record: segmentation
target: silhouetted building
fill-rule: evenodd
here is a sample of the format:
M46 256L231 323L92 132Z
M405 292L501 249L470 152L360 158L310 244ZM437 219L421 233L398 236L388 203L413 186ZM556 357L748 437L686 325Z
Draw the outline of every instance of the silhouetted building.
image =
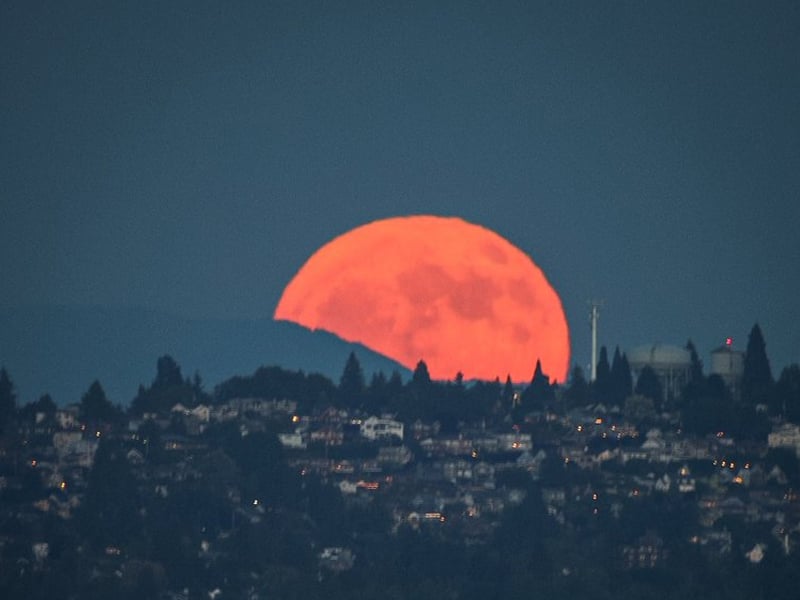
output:
M720 376L725 383L734 398L739 398L742 378L744 370L744 362L745 354L741 351L734 350L729 343L715 349L711 353L711 357L710 374Z
M675 398L680 394L687 383L689 378L691 362L691 356L689 351L680 347L662 344L654 344L638 347L627 353L628 360L635 385L644 367L649 366L656 374L660 381L663 392L663 400L670 400Z

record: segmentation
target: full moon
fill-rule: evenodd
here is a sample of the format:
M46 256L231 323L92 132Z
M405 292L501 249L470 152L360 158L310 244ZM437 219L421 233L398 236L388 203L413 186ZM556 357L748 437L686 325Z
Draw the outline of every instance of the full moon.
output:
M568 326L560 299L539 267L525 253L494 232L458 218L430 216L410 216L379 220L353 229L322 246L309 258L285 289L274 313L274 319L294 322L312 330L323 329L347 341L361 343L413 370L420 359L425 361L432 378L446 381L461 372L465 379L492 380L510 375L513 381L530 381L537 359L552 380L565 381L569 366L570 346Z

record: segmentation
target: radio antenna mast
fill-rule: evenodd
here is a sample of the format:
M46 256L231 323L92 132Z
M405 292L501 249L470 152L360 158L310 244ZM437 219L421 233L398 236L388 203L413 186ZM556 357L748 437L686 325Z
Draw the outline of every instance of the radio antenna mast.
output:
M591 332L591 363L590 367L591 377L591 382L594 382L596 378L597 362L597 332L599 316L599 310L603 303L602 301L592 300L590 303L591 310L590 314Z

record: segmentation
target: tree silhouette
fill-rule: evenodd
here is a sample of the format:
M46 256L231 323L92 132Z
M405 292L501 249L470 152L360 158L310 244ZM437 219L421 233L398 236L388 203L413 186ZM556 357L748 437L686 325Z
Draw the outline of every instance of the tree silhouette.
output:
M769 396L774 382L766 352L766 346L760 326L756 323L752 328L749 334L747 347L745 355L742 382L742 400L746 403L752 405L760 404L769 402Z
M513 385L512 380L509 373L502 390L502 393L501 397L503 408L506 409L510 408L513 400L514 393L514 389Z
M612 388L610 367L608 359L606 347L602 346L600 350L600 354L596 368L596 377L593 383L593 398L602 402L609 402L612 394Z
M0 368L0 432L3 432L14 416L16 411L16 396L13 384L5 368Z
M564 397L568 408L582 407L588 404L590 400L590 387L589 383L586 379L583 370L576 364L573 368L569 380L569 384L565 392Z
M156 368L156 375L151 385L147 387L140 385L136 396L131 405L131 413L139 415L148 412L158 413L168 411L175 405L179 403L189 407L195 406L199 403L211 401L202 389L202 381L199 374L195 373L193 380L183 378L180 366L170 355L165 355L158 358Z
M431 380L427 364L421 359L417 364L413 373L411 383L413 387L420 388L424 388L431 385Z
M104 438L97 450L92 468L89 474L85 497L78 514L78 524L86 536L96 548L103 548L110 545L117 546L127 544L140 530L139 499L137 486L124 452L124 448L119 442ZM93 391L99 400L101 389Z
M649 365L645 365L642 369L640 373L637 381L635 390L636 394L652 399L656 406L659 407L663 399L663 389L660 381L655 371Z
M431 418L435 412L433 403L433 397L435 386L431 379L426 363L421 359L417 364L412 376L412 378L408 385L408 391L410 396L404 404L409 412L408 416Z
M348 358L341 376L338 389L340 399L345 406L354 407L360 406L363 400L365 389L365 380L362 368L353 351Z
M45 394L36 401L29 403L18 410L18 416L21 422L26 422L30 424L38 424L53 425L57 406L49 394Z
M731 405L730 392L721 377L717 375L711 375L707 380L700 396L687 405L683 412L684 427L687 431L697 434L704 434L722 431L730 432L735 426L734 412Z
M700 400L707 391L707 382L702 370L703 368L702 361L700 360L693 342L689 340L686 345L686 349L690 352L690 369L687 383L681 394L679 406L683 408L690 406Z
M615 404L622 405L627 397L631 395L632 391L632 378L629 364L625 355L620 353L619 347L616 346L610 372L610 377L611 399Z
M534 407L545 407L550 405L554 399L554 393L548 376L543 371L540 360L537 359L533 377L530 384L523 393L522 400L524 410L530 410Z
M95 380L90 386L86 393L82 397L79 409L79 419L84 422L101 423L111 423L117 421L120 416L120 412L108 399L99 381Z
M688 340L685 348L690 352L690 365L689 384L699 382L703 379L703 364L692 341L693 340Z
M151 388L156 389L165 389L176 386L181 386L184 382L180 367L174 359L169 355L165 355L158 358L157 363L157 371L156 376L152 384Z
M774 398L775 412L784 415L785 418L795 423L800 423L800 365L793 363L783 369L775 386Z

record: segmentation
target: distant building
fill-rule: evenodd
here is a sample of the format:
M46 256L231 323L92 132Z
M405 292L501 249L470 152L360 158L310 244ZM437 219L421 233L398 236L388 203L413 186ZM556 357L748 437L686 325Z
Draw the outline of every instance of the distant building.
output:
M307 449L307 444L302 434L298 432L293 433L282 433L278 434L279 440L284 447L292 449Z
M635 384L645 366L650 367L659 378L663 392L663 400L670 400L679 396L687 383L689 378L691 363L691 356L688 350L676 346L661 344L653 344L635 348L626 354Z
M785 448L793 450L800 457L800 426L789 423L784 424L774 427L772 432L768 434L768 447L773 448Z
M350 548L344 548L337 546L332 546L322 550L319 555L319 566L334 572L346 571L353 568L356 560L356 556Z
M404 430L404 426L402 422L391 419L373 417L366 418L361 424L361 435L366 438L372 440L386 439L393 437L403 440Z
M730 391L734 398L738 398L740 393L741 382L744 370L744 360L745 356L744 352L734 350L730 344L726 344L717 348L711 352L711 359L710 374L720 376Z
M668 551L665 547L662 539L654 533L650 532L643 536L635 544L623 546L622 552L623 566L627 569L651 569L661 566L668 555Z
M80 405L74 404L61 409L57 410L55 415L58 426L62 429L70 429L77 428L79 424L78 422L79 406Z

